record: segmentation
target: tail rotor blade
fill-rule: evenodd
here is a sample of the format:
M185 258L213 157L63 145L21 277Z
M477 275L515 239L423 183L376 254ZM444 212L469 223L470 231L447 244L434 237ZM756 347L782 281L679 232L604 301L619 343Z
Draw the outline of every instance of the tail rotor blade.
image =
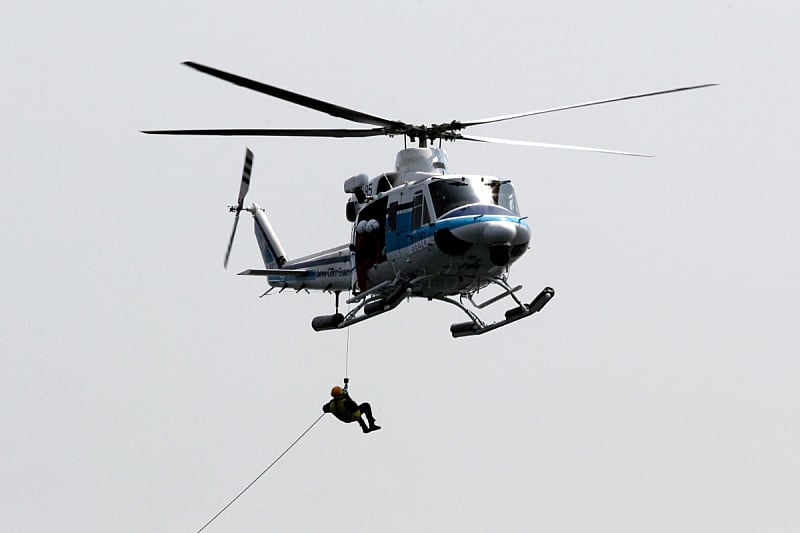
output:
M240 211L236 211L235 219L225 256L224 263L224 268L228 269L227 268L234 239L238 224L239 219Z
M246 152L238 200L238 210L243 208L244 199L249 189L254 153L248 148L246 148ZM237 218L238 216L238 211L237 212Z
M239 220L240 214L244 207L244 200L249 189L254 153L247 147L246 152L239 193L236 206L231 206L230 210L235 213L235 219L225 256L224 263L224 267L227 268Z

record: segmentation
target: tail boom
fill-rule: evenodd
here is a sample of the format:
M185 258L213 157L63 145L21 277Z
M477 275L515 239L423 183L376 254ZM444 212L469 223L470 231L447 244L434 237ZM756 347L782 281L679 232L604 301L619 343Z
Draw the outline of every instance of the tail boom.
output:
M256 204L252 204L247 210L253 215L255 235L259 246L264 264L267 269L280 268L285 264L287 260L286 255L269 221L264 213L263 209Z
M239 275L264 276L272 287L299 290L345 291L349 290L351 280L352 268L349 249L347 245L338 247L284 263L282 268L269 268L262 270L251 269L243 271Z

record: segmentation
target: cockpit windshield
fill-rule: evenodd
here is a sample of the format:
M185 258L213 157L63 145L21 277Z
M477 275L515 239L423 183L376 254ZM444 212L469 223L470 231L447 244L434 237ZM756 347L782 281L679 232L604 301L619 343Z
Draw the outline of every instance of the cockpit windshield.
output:
M439 217L452 210L462 206L481 202L481 198L471 185L469 181L458 179L434 180L429 186L430 195L433 202L435 214Z
M428 185L436 216L441 217L445 214L460 207L473 204L491 204L502 207L519 216L519 211L513 186L506 180L501 181L496 179L485 182L483 178L467 177L468 178L435 180Z

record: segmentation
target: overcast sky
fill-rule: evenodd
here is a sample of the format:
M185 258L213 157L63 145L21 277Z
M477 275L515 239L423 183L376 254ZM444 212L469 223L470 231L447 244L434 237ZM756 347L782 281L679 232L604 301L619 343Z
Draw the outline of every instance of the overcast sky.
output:
M790 531L799 527L798 329L800 217L797 210L798 3L725 1L504 3L376 2L78 2L16 2L4 9L0 30L3 73L0 194L2 315L0 323L0 491L3 531L195 532L315 421L331 387L349 371L354 399L371 402L383 430L368 436L327 416L206 531L534 531L629 532ZM246 145L256 153L249 199L263 205L290 258L344 243L349 235L342 181L353 174L392 170L402 138L324 139L168 138L141 135L140 129L238 127L348 127L352 124L222 82L179 65L189 59L365 112L415 123L467 120L700 83L721 83L719 87L475 127L470 134L652 153L652 159L472 143L446 144L452 171L512 178L533 230L532 248L511 270L527 301L548 285L557 295L541 314L480 337L451 339L448 325L465 319L455 307L415 300L350 330L344 331L314 333L309 321L334 309L332 295L286 293L259 299L264 281L234 274L261 265L249 218L243 218L228 272L221 268Z

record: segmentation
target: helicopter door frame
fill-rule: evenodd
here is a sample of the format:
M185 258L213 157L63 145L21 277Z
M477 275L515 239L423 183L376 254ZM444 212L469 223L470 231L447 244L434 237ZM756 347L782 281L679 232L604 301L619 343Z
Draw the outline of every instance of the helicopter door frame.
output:
M362 292L370 287L367 273L371 268L386 261L387 221L388 196L373 201L360 210L354 223L351 240L351 258L355 274L355 284ZM357 227L360 222L374 220L379 224L378 229L368 232L359 233Z
M388 250L395 251L399 249L398 212L400 207L401 194L389 195L389 199L386 218L386 249Z
M418 190L413 192L412 201L411 228L411 233L426 225L428 225L432 222L430 212L429 202L428 201L427 186L423 186Z
M388 207L388 196L373 201L361 209L357 215L353 228L352 244L356 245L357 233L356 226L363 220L369 221L371 219L376 220L380 225L377 236L382 250L385 249L387 229ZM386 259L384 251L378 263L385 261Z

